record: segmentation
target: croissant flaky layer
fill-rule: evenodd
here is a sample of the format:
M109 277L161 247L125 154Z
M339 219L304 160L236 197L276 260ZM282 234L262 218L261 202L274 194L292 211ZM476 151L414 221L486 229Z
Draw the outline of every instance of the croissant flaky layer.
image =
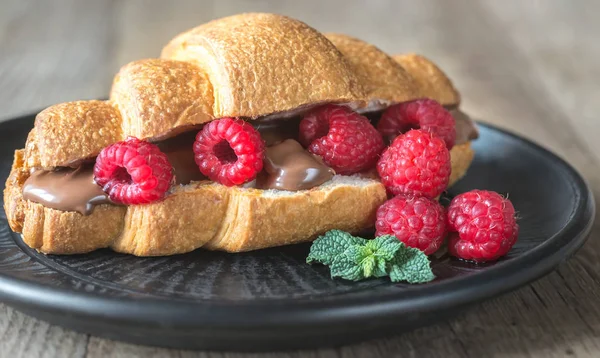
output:
M369 103L379 101L385 106L386 104L409 101L419 97L423 97L418 84L410 73L405 70L399 63L373 45L367 43L358 39L342 34L329 33L324 35L339 49L350 64L352 69L358 77L363 87L365 93L363 98ZM370 105L375 109L379 106Z
M26 166L32 168L48 168L72 165L78 161L96 156L103 147L130 136L153 140L169 137L216 118L241 116L250 119L269 115L273 117L300 113L322 103L348 103L355 107L367 106L374 111L390 104L429 96L448 106L458 105L459 95L446 75L430 61L421 56L413 55L398 56L394 59L372 45L346 35L334 34L323 35L300 21L274 14L243 14L210 22L179 35L164 48L161 59L146 59L133 62L123 67L114 79L109 101L78 101L51 106L39 114L26 144Z
M454 87L450 80L441 69L428 59L423 56L414 54L393 55L393 59L399 63L405 69L409 72L414 79L419 89L422 97L434 99L443 105L450 107L457 107L460 103L461 98L459 93Z
M132 136L142 139L158 139L175 135L192 127L212 120L212 88L205 74L189 63L177 61L154 59L148 59L133 62L123 67L115 77L109 101L80 101L64 103L52 106L44 110L37 115L34 126L28 137L25 149L26 166L30 168L51 168L61 166L71 166L82 160L95 157L104 147Z
M194 63L207 73L213 85L215 98L214 113L215 117L255 117L294 109L298 107L325 102L351 102L363 99L364 93L357 77L339 50L319 32L299 21L283 16L272 14L241 14L212 21L188 31L174 38L163 50L161 57Z

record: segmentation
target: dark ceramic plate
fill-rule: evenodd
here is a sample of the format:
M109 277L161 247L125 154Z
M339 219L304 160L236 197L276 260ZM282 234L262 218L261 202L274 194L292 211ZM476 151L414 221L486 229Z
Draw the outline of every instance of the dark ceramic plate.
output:
M569 165L549 152L526 140L487 125L481 125L481 138L475 142L476 158L467 176L450 190L449 196L476 188L508 193L521 218L519 240L507 256L497 263L479 266L459 261L442 254L433 259L432 265L437 278L434 282L422 285L393 284L384 279L355 283L329 279L327 267L305 265L309 245L298 245L240 254L225 254L199 250L185 255L159 258L139 258L101 250L87 255L67 256L45 256L30 249L9 229L3 211L0 220L0 299L33 316L73 329L105 337L143 344L182 348L228 350L274 350L337 345L412 329L455 314L463 308L521 286L546 274L571 255L582 245L590 230L594 215L594 202L586 183ZM0 179L3 183L9 172L14 149L22 147L35 116L27 116L0 124Z

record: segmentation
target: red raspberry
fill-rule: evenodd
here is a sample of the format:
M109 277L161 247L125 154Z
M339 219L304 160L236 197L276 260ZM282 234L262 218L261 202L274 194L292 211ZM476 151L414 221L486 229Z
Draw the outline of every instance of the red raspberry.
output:
M481 190L473 190L456 196L452 201L448 209L448 227L450 231L457 231L459 234L453 234L449 241L449 252L454 256L467 260L482 262L494 260L506 254L516 242L519 228L515 216L515 210L511 202L496 192Z
M321 157L325 163L338 173L347 175L357 173L373 167L376 163L379 155L384 148L384 143L382 137L366 118L345 107L333 105L327 105L307 114L300 123L300 142L312 153Z
M422 130L411 130L406 133L397 137L390 146L383 153L377 165L377 169L382 182L393 195L404 194L434 198L441 194L447 187L451 170L450 154L444 143L440 138L433 136L429 133Z
M245 121L231 118L224 118L207 123L197 135L193 147L195 155L195 161L202 173L212 180L227 186L241 185L246 182L253 180L263 167L264 143L258 131Z
M172 183L173 177L173 170L167 156L155 145L130 136L124 141L113 144L104 148L97 157L94 169L94 181L101 186L113 202L127 205L144 204L153 202L162 199Z
M376 236L380 236L390 234L396 237L405 244L411 247L417 248L428 255L432 254L439 249L444 239L446 232L446 214L444 208L436 201L423 197L416 197L399 195L388 201L378 208L376 216Z
M447 149L451 149L454 145L456 138L455 120L449 111L436 101L431 99L421 99L394 105L388 108L383 114L376 127L382 135L390 140L399 134L405 132L410 129L419 128L441 137L445 141Z

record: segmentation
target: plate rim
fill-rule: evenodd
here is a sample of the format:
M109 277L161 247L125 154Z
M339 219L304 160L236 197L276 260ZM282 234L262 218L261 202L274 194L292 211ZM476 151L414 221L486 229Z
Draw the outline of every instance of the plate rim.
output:
M215 302L204 300L197 302L152 298L110 297L92 293L68 290L12 277L0 271L0 300L14 306L57 312L70 312L74 315L138 325L162 325L168 322L169 326L231 328L239 327L268 328L328 324L336 325L369 319L395 316L410 313L424 313L467 304L496 296L520 287L550 272L562 262L571 257L583 244L589 235L595 220L595 199L587 182L576 169L563 159L535 142L520 135L488 123L477 121L479 125L525 143L561 167L574 179L572 183L575 191L580 193L568 222L562 229L525 254L507 261L499 262L476 274L464 277L452 278L431 284L406 288L389 285L385 292L378 291L375 302L367 297L355 297L350 293L330 299L326 296L315 298L281 298L265 300ZM22 120L31 120L38 112L1 121L0 127L15 125ZM405 293L410 295L399 300L397 295ZM525 266L529 267L524 273L519 271Z

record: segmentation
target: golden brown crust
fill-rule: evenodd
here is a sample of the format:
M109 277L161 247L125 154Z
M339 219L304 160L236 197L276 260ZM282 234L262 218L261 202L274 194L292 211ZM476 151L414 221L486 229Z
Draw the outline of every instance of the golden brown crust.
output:
M385 53L376 47L361 40L346 35L333 33L324 34L342 53L350 63L354 71L357 75L367 95L366 102L370 102L380 100L384 100L385 104L404 102L422 97L418 86L413 77L397 62Z
M230 189L231 194L230 203L219 232L214 239L206 244L205 248L233 252L249 251L269 247L286 245L309 241L319 235L332 229L338 229L350 232L358 232L374 225L376 209L386 200L386 192L381 183L374 180L364 187L348 185L325 187L319 187L306 191L298 192L293 195L279 196L265 194L263 190L251 190L236 188Z
M303 106L326 102L352 102L364 98L364 93L354 73L340 52L319 32L299 21L280 15L256 13L248 13L215 20L178 35L163 49L161 57L195 63L207 73L214 90L214 117L240 116L252 118L273 113L291 110Z
M107 102L94 100L70 102L54 105L40 112L36 117L34 126L26 144L25 160L29 168L51 168L57 166L66 166L78 161L96 156L102 148L122 139L123 135L121 128L121 117L119 112Z
M178 129L207 122L213 119L212 112L213 101L212 88L205 74L197 67L189 63L178 61L155 59L146 59L132 62L124 66L114 78L110 99L121 112L123 119L123 131L126 135L144 139L159 137L164 137L168 132L172 133Z
M460 103L460 95L444 72L431 61L425 57L417 54L403 54L393 56L393 59L397 61L413 76L421 90L421 93L424 97L433 99L446 106L458 106Z
M469 141L465 143L456 145L452 148L450 152L451 158L451 173L448 187L452 186L466 174L468 169L470 166L474 157L474 152Z
M119 235L123 227L123 218L127 207L110 205L101 205L95 208L94 212L88 216L84 216L77 212L65 212L45 207L41 204L25 201L26 211L22 234L23 240L27 245L41 252L48 254L70 254L85 253L108 247Z
M29 168L33 168L41 166L40 153L37 146L36 133L35 127L28 133L25 145L25 147L22 152L22 158L24 162L24 167Z
M16 232L22 232L25 213L25 207L22 192L22 188L25 181L29 177L29 172L23 168L25 167L24 158L24 150L16 150L14 154L14 159L10 174L6 182L4 193L4 207L8 222L12 230Z
M215 237L217 231L222 224L224 215L229 205L230 190L222 185L202 183L194 183L187 186L176 188L174 192L162 201L146 205L128 206L125 218L125 225L122 235L112 243L111 248L117 252L128 253L140 256L161 256L189 252L202 246L207 242Z

